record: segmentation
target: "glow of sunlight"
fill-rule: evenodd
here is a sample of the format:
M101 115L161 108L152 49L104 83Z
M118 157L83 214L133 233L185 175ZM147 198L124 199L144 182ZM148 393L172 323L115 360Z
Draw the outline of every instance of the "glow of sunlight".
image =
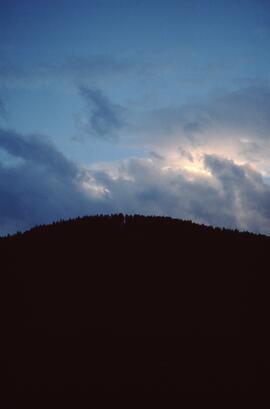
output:
M203 154L192 153L192 156L190 153L190 157L184 157L178 154L172 154L168 155L165 161L165 165L162 168L163 171L179 171L184 172L190 176L203 176L212 177L211 172L205 168L203 160Z
M99 185L96 184L95 181L90 179L91 180L86 180L81 183L83 184L81 184L84 191L89 194L93 197L100 198L110 193L108 189L103 186Z
M183 167L186 171L197 174L201 174L209 176L211 176L211 172L203 167L201 164L197 165L195 164L191 164L193 165L186 165Z

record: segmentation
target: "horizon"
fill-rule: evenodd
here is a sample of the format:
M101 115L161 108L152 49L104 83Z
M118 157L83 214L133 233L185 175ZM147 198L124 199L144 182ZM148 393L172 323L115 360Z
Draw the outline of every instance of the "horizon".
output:
M48 228L58 226L61 230L61 225L66 224L74 224L83 222L90 219L106 219L107 221L112 219L121 217L123 219L122 223L126 225L127 219L144 219L158 223L160 220L168 222L168 227L170 224L170 222L175 223L179 223L179 227L181 230L181 225L186 224L192 225L209 231L209 232L214 231L213 232L238 234L243 237L247 235L252 237L263 238L270 238L270 235L260 233L256 233L245 230L241 230L234 228L227 228L213 225L209 224L197 223L190 219L182 219L176 218L169 216L160 216L150 215L146 216L143 214L131 214L115 213L113 214L99 214L83 215L72 218L60 219L51 221L50 223L44 224L35 225L26 230L13 232L12 234L8 233L5 235L0 235L0 239L12 238L19 236L39 230L41 231Z

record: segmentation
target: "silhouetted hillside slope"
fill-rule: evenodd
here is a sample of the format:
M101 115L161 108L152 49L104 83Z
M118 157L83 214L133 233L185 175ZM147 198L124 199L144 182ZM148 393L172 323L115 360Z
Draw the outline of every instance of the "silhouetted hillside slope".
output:
M117 406L132 407L197 407L205 404L220 408L252 406L265 396L269 385L269 268L270 238L208 227L166 218L118 215L111 217L88 217L36 228L26 233L0 239L1 268L0 281L1 311L1 381L0 408L19 408L23 406L41 408Z

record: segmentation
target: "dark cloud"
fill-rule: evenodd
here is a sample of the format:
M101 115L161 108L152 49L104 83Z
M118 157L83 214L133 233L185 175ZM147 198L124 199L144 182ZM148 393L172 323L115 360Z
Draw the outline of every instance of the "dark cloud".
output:
M118 132L125 126L124 110L121 106L111 102L99 89L82 86L80 88L80 93L86 102L87 106L88 115L86 129L87 133L91 136L97 137L105 140L112 141L116 140L118 136Z
M95 197L88 194L82 189L81 184L83 177L82 171L73 163L66 158L51 145L37 137L21 135L15 132L1 129L0 134L0 149L10 156L6 162L2 162L0 166L0 234L12 233L17 230L23 230L37 224L47 223L60 218L67 218L102 210L102 203L96 204ZM20 159L16 162L12 161L14 157Z
M10 154L12 156L25 160L28 164L30 163L35 166L44 167L63 177L73 177L76 175L77 169L75 165L64 157L64 155L59 152L51 145L47 142L43 141L41 138L34 135L27 136L19 134L11 130L0 129L0 147Z

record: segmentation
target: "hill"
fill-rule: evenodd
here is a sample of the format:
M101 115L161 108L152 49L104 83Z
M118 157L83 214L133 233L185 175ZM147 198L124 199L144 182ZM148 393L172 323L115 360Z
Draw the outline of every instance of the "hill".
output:
M1 271L0 275L1 361L2 391L0 395L0 408L97 407L124 406L128 408L147 407L196 407L204 404L215 407L236 407L253 406L267 396L270 363L268 325L269 319L269 267L270 237L203 226L170 218L114 215L81 218L38 227L24 233L0 239Z

